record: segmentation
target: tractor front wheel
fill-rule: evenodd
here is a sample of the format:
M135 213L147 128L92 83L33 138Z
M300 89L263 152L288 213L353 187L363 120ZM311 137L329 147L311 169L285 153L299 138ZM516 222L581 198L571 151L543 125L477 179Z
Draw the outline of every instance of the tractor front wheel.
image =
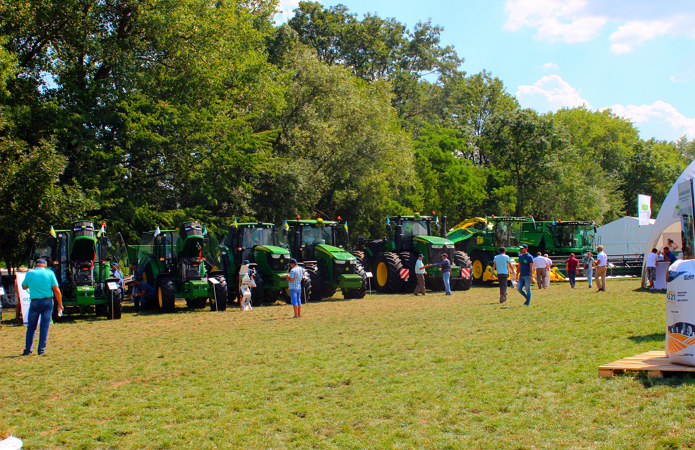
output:
M376 273L376 284L375 289L381 293L389 293L393 294L398 293L402 290L403 281L400 277L400 271L403 267L399 258L394 252L386 252L378 255L374 258L373 268Z
M109 300L107 311L107 320L114 320L121 319L122 313L122 300L123 294L121 288L116 290L110 291L108 296Z
M263 303L265 294L264 282L262 274L259 271L255 270L253 274L253 280L256 286L251 288L251 302L253 307L259 306Z
M175 308L175 294L174 283L172 279L167 277L162 277L157 282L157 288L156 292L157 298L156 307L164 312L173 312Z
M415 272L415 264L417 260L417 254L405 251L398 254L401 261L403 268L409 270L409 275L408 279L404 281L403 286L403 292L407 293L411 293L414 291L417 284L417 278Z
M360 275L362 278L362 288L342 289L344 299L359 299L364 298L367 290L367 283L366 272L359 259L358 259L355 270L356 274Z
M320 272L317 265L313 264L305 264L305 270L309 278L311 286L311 291L307 296L308 300L316 302L320 301L324 292L324 286L322 274Z
M187 307L193 309L201 309L205 308L208 300L207 297L198 297L200 298L186 299Z
M215 278L218 282L217 284L213 284L214 296L210 300L210 306L212 311L225 311L227 307L227 294L228 287L226 281L224 277L220 276Z
M472 285L472 265L471 261L469 257L465 252L461 251L454 251L454 259L455 265L460 266L462 271L462 279L457 281L454 285L452 289L459 290L463 290L465 291L470 289ZM467 269L469 275L467 278L464 272Z
M266 289L264 293L264 301L267 303L274 303L277 301L281 294L282 290L279 289L273 290Z

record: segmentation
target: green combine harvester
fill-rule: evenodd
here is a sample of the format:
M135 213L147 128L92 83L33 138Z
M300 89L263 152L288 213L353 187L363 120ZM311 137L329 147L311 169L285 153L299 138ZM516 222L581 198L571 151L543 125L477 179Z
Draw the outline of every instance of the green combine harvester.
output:
M245 260L249 261L251 266L256 268L254 278L257 287L251 289L252 296L251 300L254 307L264 302L272 303L278 300L279 296L287 289L289 284L285 276L289 268L290 253L288 249L279 246L279 241L274 224L261 222L237 223L235 218L234 223L228 227L228 231L220 247L220 261L228 282L229 302L239 297L239 274L240 268ZM213 259L218 260L212 255Z
M205 308L209 298L211 310L225 311L227 301L227 282L221 271L207 274L204 255L218 254L219 249L211 247L217 244L205 236L200 224L196 221L183 222L177 230L157 230L143 234L139 246L129 246L131 261L138 261L136 274L140 274L146 282L154 288L156 293L156 308L166 312L175 311L175 298L185 298L188 308Z
M523 238L528 235L528 230L533 230L536 225L532 217L499 217L492 216L483 218L480 217L469 219L456 225L447 235L449 239L453 241L458 250L466 252L470 257L472 264L472 281L477 284L490 283L496 279L493 275L491 268L493 257L498 254L499 247L505 247L509 256L518 256L521 243L526 243Z
M387 293L412 292L417 284L415 273L415 263L419 254L423 254L424 264L441 262L443 253L447 253L453 263L450 281L452 290L468 290L471 286L471 261L465 252L455 250L454 242L446 237L446 216L442 221L442 236L433 235L432 225L439 231L439 224L433 212L433 216L425 216L418 214L411 216L387 216L387 227L388 236L382 239L367 239L363 236L358 236L358 245L353 253L375 276L375 288L378 292ZM444 289L442 274L437 268L427 268L425 277L429 286L438 289Z
M63 230L55 230L51 227L51 234L37 233L37 242L32 252L31 265L39 258L45 259L49 267L55 274L58 281L65 313L82 312L93 307L98 315L104 316L109 320L121 318L123 293L119 279L111 276L111 260L117 260L117 255L109 254L110 244L105 232L105 224L97 233L91 221L81 220L73 223L71 229ZM58 320L57 302L54 307L53 318L54 322Z
M570 253L575 253L575 255L580 255L594 250L595 242L596 225L594 221L559 221L549 221L537 222L535 227L524 226L523 242L529 246L529 251L534 253L539 251L560 258L569 257Z
M363 267L356 257L349 253L348 248L349 243L347 223L341 224L336 221L325 221L320 218L315 220L303 219L285 220L285 230L291 255L305 268L310 280L306 289L306 294L309 300L316 301L333 296L338 289L342 290L343 297L347 299L363 298L366 292L366 274Z

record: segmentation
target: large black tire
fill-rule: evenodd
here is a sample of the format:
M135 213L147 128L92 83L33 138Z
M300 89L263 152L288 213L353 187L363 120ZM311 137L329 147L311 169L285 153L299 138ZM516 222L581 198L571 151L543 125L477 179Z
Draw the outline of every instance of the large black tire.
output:
M271 304L276 302L280 296L283 290L279 289L274 290L266 289L265 290L264 295L264 299L265 303L271 303Z
M319 266L318 270L322 280L323 285L320 295L321 299L330 298L334 296L337 290L337 288L332 285L331 281L328 276L328 273L325 267Z
M187 307L193 309L203 309L207 306L208 298L206 297L198 297L200 298L186 299Z
M463 269L468 269L472 274L472 263L469 257L465 252L461 251L454 251L454 259L455 265L459 266ZM457 280L452 287L452 289L457 290L463 290L465 291L470 289L472 285L472 276L468 278L464 276L462 280Z
M122 302L123 294L121 288L113 291L108 291L109 293L108 297L109 301L107 312L106 320L116 320L121 319L122 313Z
M490 260L487 254L479 251L475 251L470 258L472 262L471 269L472 280L473 284L479 285L484 284L483 280L483 276L484 272L488 265Z
M324 289L323 277L319 270L317 265L313 264L305 264L305 270L309 278L311 286L311 293L306 297L310 301L317 302L321 300Z
M399 253L399 257L401 261L403 268L409 269L409 276L408 280L405 280L403 284L403 292L408 293L413 293L417 285L417 278L415 272L415 264L417 260L417 254L405 251L404 251Z
M349 289L342 289L344 299L359 299L364 298L367 290L367 283L366 272L358 259L356 266L356 274L361 275L363 282L361 288Z
M225 311L227 307L227 292L228 288L226 280L223 276L219 276L214 278L218 281L218 284L213 284L214 294L213 298L210 299L210 307L212 311Z
M371 262L369 259L368 255L363 251L353 251L351 254L357 258L359 264L363 267L365 271L372 271Z
M394 294L402 291L403 281L400 277L400 272L402 264L397 254L390 252L385 252L376 256L373 263L374 277L375 281L374 286L377 291L381 293L389 293Z
M262 274L254 269L253 279L257 287L251 287L251 300L252 306L259 306L263 303L265 294L264 281Z
M167 313L175 311L175 289L173 280L169 277L160 277L157 281L155 296L155 307Z

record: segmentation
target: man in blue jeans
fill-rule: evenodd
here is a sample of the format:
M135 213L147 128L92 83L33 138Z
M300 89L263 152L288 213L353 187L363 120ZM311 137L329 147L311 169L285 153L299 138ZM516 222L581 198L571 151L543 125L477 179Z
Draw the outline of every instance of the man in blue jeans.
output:
M290 273L285 275L289 282L289 288L291 301L294 311L294 318L301 318L301 297L302 287L301 283L304 275L304 271L302 267L298 266L296 259L292 258L289 263L290 265Z
M439 271L443 271L442 272L446 295L452 295L450 287L451 264L446 253L442 253L442 261L434 264L429 264L428 267L440 267Z
M53 297L57 300L59 310L63 310L62 297L55 274L51 271L46 269L47 263L43 258L36 261L36 268L29 272L22 283L22 287L30 293L31 304L28 315L28 323L25 348L23 352L24 356L31 355L33 348L33 342L40 317L40 332L38 350L38 355L44 355L50 322L53 310Z
M528 252L528 247L525 243L520 246L520 254L518 263L519 265L519 274L520 274L517 288L519 292L526 300L524 304L526 306L530 306L531 294L531 275L534 269L533 258ZM526 287L526 293L522 290Z
M155 291L148 283L144 282L142 276L137 276L135 284L131 297L133 299L136 313L139 309L139 311L144 312L147 308L148 304L154 303L155 297Z

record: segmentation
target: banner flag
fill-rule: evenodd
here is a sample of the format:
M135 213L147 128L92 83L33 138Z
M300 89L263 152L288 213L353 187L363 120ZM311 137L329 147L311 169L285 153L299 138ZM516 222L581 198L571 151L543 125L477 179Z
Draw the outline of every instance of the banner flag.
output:
M646 195L638 194L638 210L639 226L646 226L650 225L651 213L651 205L650 207L651 200L651 196Z

